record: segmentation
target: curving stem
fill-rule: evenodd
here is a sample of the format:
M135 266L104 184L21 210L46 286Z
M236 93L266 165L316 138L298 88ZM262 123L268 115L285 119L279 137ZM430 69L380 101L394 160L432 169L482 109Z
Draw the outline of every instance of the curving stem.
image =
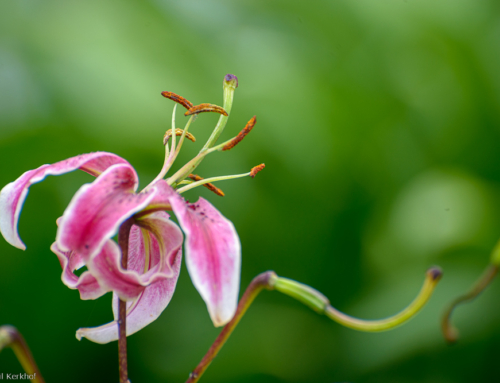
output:
M211 363L227 340L238 323L248 308L259 293L265 288L271 290L274 281L276 280L277 276L273 271L267 271L255 277L247 288L238 304L236 312L232 320L227 324L224 327L210 348L196 368L191 372L186 383L194 383L198 381Z
M455 299L448 307L443 316L441 326L445 340L450 344L455 343L458 339L458 331L451 323L451 316L455 308L459 305L474 300L478 295L484 291L495 277L498 271L499 266L495 264L490 264L469 291Z
M381 320L365 320L354 318L342 313L331 306L329 301L323 294L308 286L295 281L277 276L275 272L269 271L260 274L253 279L240 300L234 317L223 329L199 364L191 373L186 383L196 383L216 356L256 296L264 289L279 291L300 301L314 310L345 326L359 331L374 332L389 330L402 324L412 318L420 311L430 298L442 275L441 269L434 267L427 270L424 283L419 293L412 303L398 314Z
M44 383L44 380L41 374L29 348L26 342L20 332L15 327L6 325L0 327L0 351L5 347L11 347L22 366L32 383Z

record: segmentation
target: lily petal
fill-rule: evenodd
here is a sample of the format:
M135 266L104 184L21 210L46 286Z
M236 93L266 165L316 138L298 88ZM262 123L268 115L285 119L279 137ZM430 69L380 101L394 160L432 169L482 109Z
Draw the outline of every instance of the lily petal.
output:
M83 258L78 253L71 251L65 252L58 248L57 244L55 241L50 248L57 256L63 270L61 277L63 283L71 289L79 289L81 300L93 299L97 299L109 291L101 286L95 277L91 273L90 271L86 271L79 276L75 275L74 271L84 266ZM108 253L114 249L105 246L101 252L104 253Z
M200 197L197 203L189 205L187 210L180 209L173 204L174 210L186 236L186 264L193 283L205 301L212 320L216 327L224 325L232 319L237 308L241 267L241 245L234 225L207 201Z
M215 326L222 326L231 320L236 310L240 283L241 259L241 245L234 225L207 201L201 197L195 204L189 204L165 183L157 182L154 187L158 190L155 200L161 197L168 199L186 236L185 248L186 252L186 264L193 283L207 305L208 311Z
M170 220L168 214L164 212L157 212L138 222L142 229L134 225L131 230L129 238L129 267L125 271L121 266L121 254L116 243L110 240L118 250L112 254L99 253L96 257L90 259L87 265L92 275L96 277L100 284L110 291L117 293L122 300L131 300L137 298L144 290L148 286L166 279L174 278L174 273L168 260L175 254L181 250L183 238L182 233L176 224Z
M168 267L172 270L172 277L161 280L146 287L141 294L136 300L127 302L127 336L133 334L158 318L169 303L175 290L180 270L181 262L181 248L179 244L178 251L170 251L167 263ZM82 328L77 331L76 336L79 340L84 337L94 342L104 344L118 339L118 328L117 324L118 314L118 294L113 294L113 309L115 321L109 323L98 327L88 328ZM161 246L154 236L150 236L151 242L150 262L155 266L159 264L161 256L160 251ZM147 263L140 261L140 257L134 256L132 251L129 266L136 272L141 272ZM145 231L132 228L135 232L131 234L129 244L130 249L135 246L134 242L140 242L137 235L141 236Z
M117 164L108 168L92 183L83 185L74 196L64 213L59 223L56 239L59 248L65 251L73 250L82 255L85 262L94 255L98 254L103 245L117 232L120 225L128 218L145 207L154 196L155 189L138 194L134 193L138 184L138 179L134 169L128 164Z
M52 164L46 164L36 169L28 171L22 175L15 181L5 186L0 192L0 211L2 211L0 218L0 231L7 242L14 246L24 250L26 247L19 237L17 228L20 213L29 188L33 184L42 181L47 175L59 175L80 169L92 175L97 176L111 166L120 163L129 164L126 160L114 154L105 152L95 152L74 157Z

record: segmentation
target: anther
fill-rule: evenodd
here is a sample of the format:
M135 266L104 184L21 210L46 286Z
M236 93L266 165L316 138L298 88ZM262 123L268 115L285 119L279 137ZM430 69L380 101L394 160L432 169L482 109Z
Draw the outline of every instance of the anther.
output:
M215 186L211 183L206 183L202 185L211 191L220 196L225 196L224 192L220 189ZM203 180L203 178L195 174L189 174L189 178L194 181L194 182Z
M165 146L168 142L168 141L172 135L172 129L168 129L170 130L167 130L164 136L163 143ZM186 132L185 137L194 142L196 141L195 136L188 132ZM176 128L176 136L180 136L183 134L184 130L179 128Z
M263 163L259 165L252 168L250 174L251 177L254 178L258 172L262 171L265 167L265 164Z
M256 116L254 116L246 125L242 131L225 145L223 146L222 151L229 150L231 149L239 143L253 128L256 123Z
M190 107L189 110L183 115L187 116L195 114L197 114L205 112L214 112L219 113L225 116L228 116L228 113L221 107L214 104L204 103L198 105Z
M172 92L165 91L161 93L162 95L163 96L173 101L178 103L183 106L188 110L193 107L193 104L189 101L181 96L178 95Z

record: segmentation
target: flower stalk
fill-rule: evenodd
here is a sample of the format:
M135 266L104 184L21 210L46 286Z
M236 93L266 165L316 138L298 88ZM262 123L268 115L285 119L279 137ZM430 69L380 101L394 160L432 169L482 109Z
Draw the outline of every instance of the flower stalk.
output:
M500 265L500 239L493 249L490 258L490 263L469 291L453 300L444 313L441 324L441 328L445 339L449 344L453 344L458 340L459 334L458 330L451 324L451 316L455 309L458 305L472 301L486 289L498 273Z
M13 351L32 383L44 383L44 380L41 374L29 348L26 342L20 332L15 327L6 325L0 327L0 351L6 347L10 347Z
M414 317L423 307L429 300L432 295L437 284L440 280L442 276L442 272L438 267L433 267L427 270L423 286L415 299L404 309L393 316L379 320L364 320L352 317L345 314L328 305L325 310L325 314L331 319L344 326L355 330L367 332L380 332L390 330L403 324Z
M267 271L255 277L247 288L238 304L236 312L232 319L222 330L208 351L195 369L190 374L186 383L194 383L198 381L209 366L229 337L251 304L260 292L264 289L272 290L274 282L278 276L272 271Z
M485 290L495 277L498 272L499 265L494 264L490 264L468 292L456 298L447 308L443 316L441 326L444 338L450 344L455 343L459 337L459 333L456 327L453 326L451 322L451 317L453 312L458 305L472 301Z
M318 313L323 314L340 324L355 330L369 332L376 332L385 331L399 326L414 317L428 301L442 276L442 271L435 266L427 270L424 283L417 297L404 309L396 315L380 320L363 320L349 316L332 307L328 299L320 292L304 284L285 278L280 277L273 271L264 272L255 277L247 288L240 301L233 319L225 326L208 351L198 365L190 374L186 383L196 383L201 377L227 340L255 298L263 289L276 290L300 301Z
M118 309L119 313L118 324L118 345L119 367L119 375L120 383L129 383L128 376L127 340L126 337L126 326L127 306L126 301L119 299L119 305ZM118 243L122 252L121 265L124 270L126 270L128 265L128 251L130 231L134 223L134 219L130 218L123 223L119 230L118 239Z

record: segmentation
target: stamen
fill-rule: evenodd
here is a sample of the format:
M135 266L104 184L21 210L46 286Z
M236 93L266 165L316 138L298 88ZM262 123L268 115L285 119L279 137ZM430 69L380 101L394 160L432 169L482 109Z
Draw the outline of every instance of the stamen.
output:
M165 91L161 93L162 95L163 96L173 101L178 103L183 106L188 110L193 107L192 103L186 99L172 92Z
M197 105L190 108L184 115L187 116L195 114L197 114L205 112L214 112L219 113L225 116L228 116L228 113L221 107L214 104L204 103Z
M225 196L224 192L220 189L215 186L211 183L208 182L201 185L220 196ZM203 180L203 178L197 175L193 174L189 174L189 178L194 181L199 181Z
M159 174L155 178L144 190L146 190L157 181L165 176L173 163L176 157L186 135L188 129L190 125L194 118L189 119L182 133L180 138L178 150L176 150L176 138L178 130L181 130L175 128L175 116L177 105L176 103L173 108L172 119L172 129L170 129L170 132L174 131L177 133L174 135L170 134L170 135L167 139L168 130L164 137L165 154L165 158L163 166ZM169 150L169 146L167 145L169 137L172 137L171 150Z
M174 153L176 146L176 135L173 135L172 137L171 148L171 153L169 153L169 160L171 159ZM177 104L175 104L173 109L172 118L172 130L176 130L176 126L175 119L176 114ZM168 146L165 147L168 149Z
M246 125L242 131L235 137L223 146L221 150L223 151L232 149L235 146L251 131L256 123L256 116L254 116Z
M165 146L168 142L168 141L172 135L172 129L168 129L170 130L167 130L164 136L163 143ZM195 142L196 141L195 136L188 132L186 132L186 138L187 138L193 142ZM183 132L185 131L184 129L176 128L175 133L176 131L176 136L182 136Z
M265 164L263 163L259 165L252 168L250 173L250 177L254 178L258 172L262 171L265 167Z
M231 111L233 102L235 89L238 84L237 76L229 75L225 77L223 84L223 108L226 113L226 115L221 114L215 128L205 144L197 156L186 164L171 177L166 181L171 185L179 182L183 180L191 173L192 173L201 162L206 155L210 153L213 146L223 131L228 120L228 115Z
M190 180L182 180L182 181L175 183L171 185L174 189L175 188L180 185L186 185L191 184L194 182Z
M182 193L186 191L194 188L198 186L213 182L232 179L250 176L254 177L257 172L263 169L265 165L261 164L253 168L251 172L240 174L225 176L220 176L204 179L200 177L200 180L196 180L196 181L188 185L178 189L177 190L178 193ZM166 181L171 185L175 183L175 175L170 178ZM190 177L193 174L189 174ZM253 171L253 176L251 175ZM258 168L258 170L254 170ZM189 177L192 179L194 178Z

